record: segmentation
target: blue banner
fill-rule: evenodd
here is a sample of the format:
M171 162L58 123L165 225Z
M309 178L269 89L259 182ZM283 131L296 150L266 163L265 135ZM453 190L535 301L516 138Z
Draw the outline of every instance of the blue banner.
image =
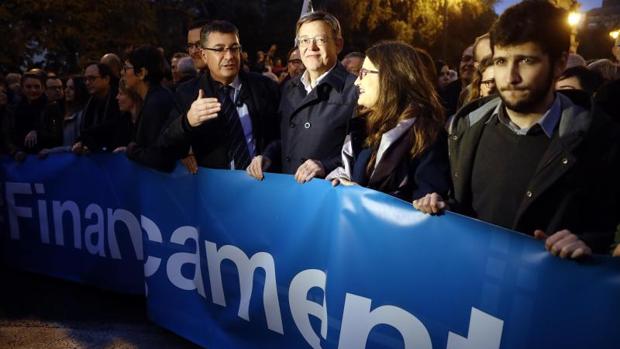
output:
M620 260L600 255L580 262L561 260L545 251L542 243L524 235L451 213L436 217L419 214L408 203L362 187L333 187L321 179L299 186L291 176L270 174L261 182L249 178L244 172L201 169L197 176L180 169L170 175L138 167L120 156L100 155L82 158L61 154L45 160L28 159L23 165L3 160L3 259L22 268L129 292L143 292L145 284L150 316L156 323L208 348L470 348L474 349L523 348L617 348L616 332L620 325Z

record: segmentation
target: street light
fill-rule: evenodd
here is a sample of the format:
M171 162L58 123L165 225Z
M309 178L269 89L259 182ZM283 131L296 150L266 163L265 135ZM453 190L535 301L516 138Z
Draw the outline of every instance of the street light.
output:
M581 22L583 18L583 14L579 12L573 11L572 10L569 14L568 18L568 22L570 26L574 28L578 26Z
M570 52L576 54L579 43L577 40L577 31L578 27L583 19L583 14L579 12L575 11L571 11L568 16L568 23L571 27L571 31Z

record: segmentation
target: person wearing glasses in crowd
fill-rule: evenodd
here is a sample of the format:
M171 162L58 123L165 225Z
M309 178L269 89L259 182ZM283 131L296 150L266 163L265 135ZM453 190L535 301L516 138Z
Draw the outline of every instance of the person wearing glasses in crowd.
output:
M324 178L327 174L340 165L340 154L347 132L347 125L355 112L357 96L357 91L353 84L355 76L347 72L337 57L343 46L343 41L339 22L333 15L320 11L307 14L298 20L296 28L296 41L301 53L301 59L306 69L304 74L287 82L282 89L282 98L279 109L280 117L280 139L275 141L262 153L254 158L247 170L249 175L260 180L264 178L263 171L280 171L287 174L294 174L296 182L305 183L315 177Z
M207 67L206 63L203 61L200 43L201 37L201 31L202 27L206 24L206 21L198 21L191 24L187 34L187 52L192 59L195 67L200 73L204 72Z
M277 108L279 101L279 89L275 82L259 74L240 71L242 49L237 27L228 21L216 20L209 23L202 28L200 36L201 58L208 68L200 78L188 82L178 87L175 95L177 108L171 112L172 121L160 139L160 145L173 158L184 157L191 145L198 164L205 167L225 169L246 169L253 156L263 152L267 144L277 136Z
M300 54L299 47L293 47L288 53L287 58L287 62L286 71L280 75L280 85L284 87L284 84L290 80L300 76L305 72L305 68L301 59Z
M85 108L80 135L72 148L73 152L77 154L83 154L90 151L100 151L111 150L113 136L115 127L120 117L120 112L116 98L118 83L111 69L108 65L100 63L91 63L86 68L84 74L84 78L90 97Z
M429 75L420 52L409 45L401 42L389 41L377 44L369 48L355 84L359 89L358 105L360 109L360 115L352 120L350 130L342 150L342 166L336 169L326 177L333 185L354 183L380 191L408 201L422 197L429 193L440 192L446 195L450 187L450 175L447 145L447 135L444 129L444 111L435 88L435 77Z
M79 136L83 119L84 112L84 108L89 98L89 94L83 76L77 75L68 78L66 84L63 95L64 95L65 107L61 122L53 128L53 133L58 140L58 146L49 148L42 149L38 154L40 158L45 158L49 153L66 152L71 151L73 145Z
M166 125L171 111L174 107L174 98L171 92L161 84L165 71L165 60L162 54L156 47L146 45L135 49L129 53L128 57L123 66L122 76L127 88L132 91L137 93L143 101L142 107L134 124L136 131L127 147L117 147L114 152L126 152L128 158L146 166L165 171L171 171L174 167L174 161L164 155L157 145L157 141Z

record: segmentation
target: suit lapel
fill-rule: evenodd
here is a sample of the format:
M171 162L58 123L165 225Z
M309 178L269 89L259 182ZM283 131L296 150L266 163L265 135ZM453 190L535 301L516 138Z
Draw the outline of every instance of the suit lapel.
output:
M408 136L410 132L405 132L386 150L381 159L372 173L369 180L368 185L370 188L376 187L382 183L388 176L392 174L397 166L406 158L408 158L408 152L411 148L411 140Z

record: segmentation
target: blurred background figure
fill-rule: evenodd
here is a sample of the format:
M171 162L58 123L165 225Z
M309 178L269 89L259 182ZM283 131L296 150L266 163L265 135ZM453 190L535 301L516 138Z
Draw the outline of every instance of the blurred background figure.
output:
M434 63L437 69L438 85L438 90L443 90L449 83L453 81L450 73L450 69L448 65L443 61L442 60L438 60Z
M298 47L294 47L288 52L287 59L287 63L286 72L280 76L280 84L283 85L287 81L294 78L301 76L305 71L305 67L301 59L300 52Z
M185 57L189 57L188 53L182 52L176 52L172 57L170 64L171 70L173 86L178 84L180 79L181 79L180 75L178 71L178 63L180 59Z
M197 75L197 71L192 58L190 57L183 57L178 60L176 68L178 77L176 84L177 86L196 77Z
M362 52L351 52L345 56L341 62L347 71L352 74L357 76L362 66L365 56Z
M83 76L76 75L68 78L66 82L66 86L64 90L64 103L65 107L63 116L59 126L53 124L53 130L54 138L59 140L59 145L55 147L41 149L38 156L42 158L51 153L71 151L73 145L79 137L83 119L84 109L89 98L89 93L84 80Z
M121 115L114 137L114 152L117 153L126 151L127 145L135 139L139 114L142 108L143 100L138 93L128 88L124 79L120 80L118 92L116 97Z
M117 55L113 53L106 53L101 57L100 62L101 63L107 65L111 70L112 74L116 80L120 79L120 77L122 66L122 62L118 55Z
M569 69L573 67L581 66L584 67L586 66L586 62L584 58L580 55L575 53L569 53L567 61L566 68L564 69Z
M608 82L616 80L620 78L619 69L618 65L614 64L611 60L607 59L599 59L590 63L587 67L591 70L599 73L607 83Z
M21 87L21 94L23 97L15 107L7 116L7 145L8 151L16 160L20 161L24 159L27 153L37 153L41 148L41 139L38 137L45 133L45 122L44 118L47 101L44 91L44 85L45 77L37 71L27 73L22 76Z

